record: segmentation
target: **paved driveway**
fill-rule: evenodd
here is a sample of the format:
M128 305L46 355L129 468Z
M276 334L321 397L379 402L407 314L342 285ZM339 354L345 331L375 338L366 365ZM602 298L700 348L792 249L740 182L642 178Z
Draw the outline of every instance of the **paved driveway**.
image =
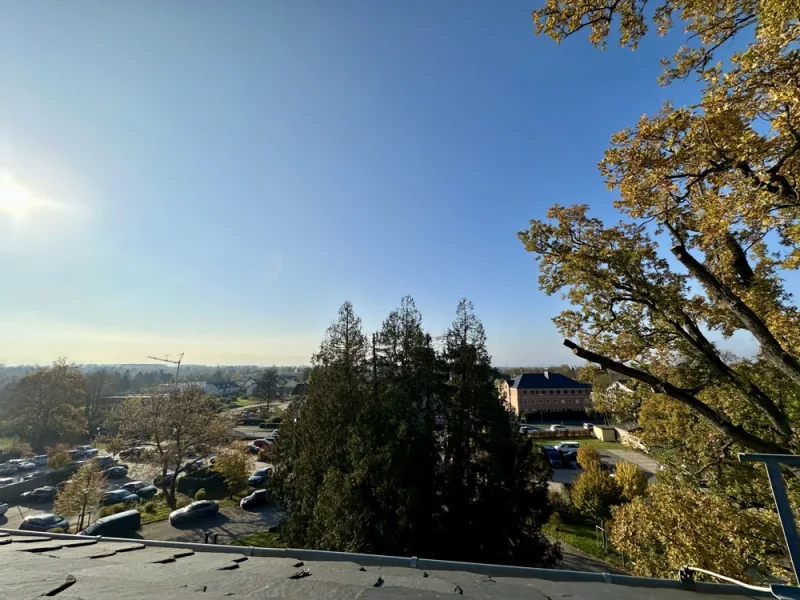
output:
M660 465L650 456L636 451L624 449L603 449L599 451L602 462L609 465L614 465L623 460L636 464L646 475L650 484L654 483ZM557 468L553 470L553 475L549 485L550 489L554 491L562 491L564 483L572 483L581 472L580 468Z
M246 511L236 507L224 507L215 517L199 520L195 523L174 527L167 521L143 525L139 533L143 538L187 542L204 542L204 532L208 530L219 534L218 543L223 544L229 544L234 541L277 525L286 517L274 507L270 506L259 510Z

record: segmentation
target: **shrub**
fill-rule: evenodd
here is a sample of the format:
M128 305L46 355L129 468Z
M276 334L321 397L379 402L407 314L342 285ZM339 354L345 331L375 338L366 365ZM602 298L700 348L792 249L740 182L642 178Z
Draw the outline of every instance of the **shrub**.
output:
M588 469L594 466L599 466L601 462L599 453L595 448L588 446L580 446L578 450L576 458L579 465L584 469Z
M194 496L195 500L205 500L207 495L205 489L203 488L199 488L201 489L197 490Z
M274 446L268 446L260 449L257 456L257 460L261 462L272 462L274 458Z
M99 513L99 517L106 517L114 514L112 510L114 508L110 506L105 506L100 508Z
M61 453L53 456L48 460L48 466L55 470L59 470L64 468L71 463L71 459L69 455L65 453Z
M153 514L156 512L157 508L154 502L148 502L144 505L143 509L145 513Z
M582 513L602 521L610 517L611 506L621 503L622 489L618 482L597 466L591 466L578 477L574 484L571 497L574 504Z
M553 512L549 519L548 525L556 532L560 531L560 528L562 523L562 519L558 512Z
M282 417L278 416L274 416L269 419L269 423L274 424L279 424L283 421Z
M616 467L616 472L615 476L618 483L622 489L622 496L625 501L630 501L637 497L646 493L648 485L646 476L642 470L636 465L627 461L621 461Z
M558 513L562 522L575 523L582 521L581 515L572 502L568 491L551 491L548 496L553 512Z

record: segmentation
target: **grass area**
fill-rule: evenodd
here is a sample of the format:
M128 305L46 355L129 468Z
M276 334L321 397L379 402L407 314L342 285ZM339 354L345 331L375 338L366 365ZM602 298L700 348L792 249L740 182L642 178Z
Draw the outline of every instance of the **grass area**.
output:
M573 523L562 523L556 531L550 524L542 528L544 533L583 552L606 562L618 568L623 569L623 564L621 555L612 550L607 552L602 549L602 545L597 536L595 525L584 523L577 524Z
M242 408L257 404L260 402L258 398L243 398L241 397L236 399L229 403L230 408L234 408L238 407Z
M605 442L595 438L534 438L534 441L543 445L555 445L562 441L574 441L583 446L592 447L598 450L603 449L619 449L626 450L630 449L616 442Z
M240 539L233 542L233 545L262 547L269 548L280 548L287 547L286 543L282 541L279 533L277 532L262 531Z

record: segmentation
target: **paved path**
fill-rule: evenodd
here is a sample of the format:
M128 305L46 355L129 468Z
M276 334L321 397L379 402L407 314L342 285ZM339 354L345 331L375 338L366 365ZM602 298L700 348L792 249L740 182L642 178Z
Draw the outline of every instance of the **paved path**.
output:
M581 571L599 573L611 573L624 574L624 572L597 558L589 555L566 543L550 538L551 541L560 543L562 551L563 559L555 568L562 570Z
M143 525L139 533L143 538L187 542L204 542L204 532L208 530L219 534L218 543L229 544L234 541L255 533L266 530L272 526L278 525L285 516L274 507L270 506L259 510L246 511L236 507L227 507L220 509L219 514L212 518L202 519L195 523L183 525L178 528L171 525L168 520L160 522Z

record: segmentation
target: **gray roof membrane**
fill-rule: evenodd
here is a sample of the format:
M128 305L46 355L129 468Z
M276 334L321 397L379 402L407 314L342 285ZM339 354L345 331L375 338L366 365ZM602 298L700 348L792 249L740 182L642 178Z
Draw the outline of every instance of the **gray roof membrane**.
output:
M499 576L489 565L463 564L464 570L425 569L425 560L391 559L408 561L409 566L377 566L391 561L387 558L328 553L336 560L307 560L308 551L296 550L272 551L284 557L263 557L248 555L268 551L243 547L191 545L148 540L134 541L83 538L64 535L45 536L7 531L0 536L0 599L18 599L56 597L60 600L175 600L187 598L202 600L257 598L284 600L421 600L458 596L490 600L557 600L604 600L609 599L698 600L702 598L724 598L733 600L766 596L730 586L699 585L697 592L678 588L676 582L670 582L671 588L663 588L665 581L549 570L518 570L534 576Z

